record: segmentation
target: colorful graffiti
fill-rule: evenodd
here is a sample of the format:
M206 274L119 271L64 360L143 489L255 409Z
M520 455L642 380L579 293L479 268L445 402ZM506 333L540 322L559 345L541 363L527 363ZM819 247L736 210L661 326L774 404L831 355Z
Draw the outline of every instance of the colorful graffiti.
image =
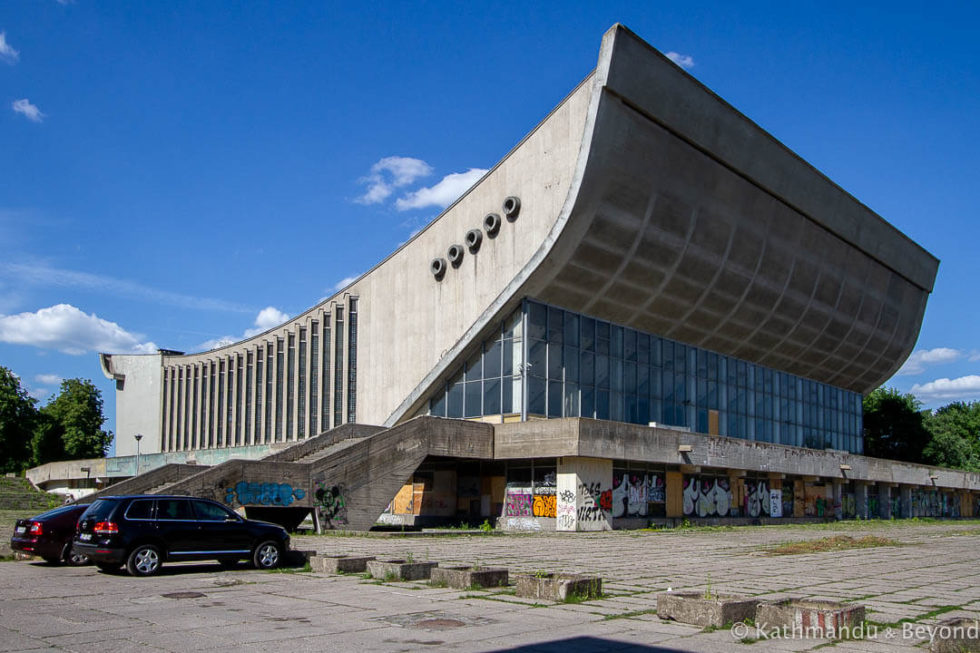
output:
M574 492L566 489L557 494L557 500L558 498L556 511L557 517L557 529L562 530L572 529L575 527L576 509L576 497Z
M504 517L533 517L533 501L531 488L527 487L521 487L507 486L505 496L505 502Z
M712 516L723 517L730 516L732 512L732 495L729 478L696 477L692 476L684 478L683 487L683 511L685 516L712 517Z
M329 485L322 481L315 481L314 504L319 510L320 518L326 522L325 527L334 528L338 525L344 525L348 524L347 507L347 502L343 485Z
M768 486L768 482L764 480L747 480L745 484L746 488L746 513L751 517L756 517L771 515L771 496Z
M591 483L578 483L578 497L579 503L576 516L579 522L597 522L605 519L605 513L612 510L613 497L611 490L602 491L600 482L596 481Z
M305 491L299 487L294 489L291 485L284 483L266 483L241 481L232 487L222 488L225 494L225 503L232 504L237 501L240 505L255 504L267 506L289 506L294 500L302 500L305 496Z
M533 504L532 509L534 517L556 518L557 514L557 498L555 494L545 495L539 495L535 494L533 498Z
M644 474L642 478L638 475L632 475L622 472L614 476L611 511L613 518L645 516L649 514L649 502L665 502L664 478L662 474Z

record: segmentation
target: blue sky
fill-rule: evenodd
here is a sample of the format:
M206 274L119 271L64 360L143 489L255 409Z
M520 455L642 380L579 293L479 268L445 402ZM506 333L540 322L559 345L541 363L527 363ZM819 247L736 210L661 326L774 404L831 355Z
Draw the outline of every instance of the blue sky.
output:
M96 351L144 351L159 347L196 352L224 339L236 339L306 309L398 247L533 128L594 66L602 33L618 20L676 60L681 66L943 261L911 363L888 384L916 394L927 406L980 398L980 324L977 190L980 186L980 10L970 3L891 3L859 8L850 3L488 3L162 2L6 0L0 8L0 364L13 369L35 396L46 400L62 378L90 377L103 391L110 428L114 428L114 387L100 372Z

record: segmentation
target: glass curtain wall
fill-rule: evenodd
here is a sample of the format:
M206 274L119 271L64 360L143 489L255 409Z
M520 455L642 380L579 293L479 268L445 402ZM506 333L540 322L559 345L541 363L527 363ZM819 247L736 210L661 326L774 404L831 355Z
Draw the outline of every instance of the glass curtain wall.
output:
M863 452L861 398L859 394L527 299L520 310L511 315L430 400L430 415L458 418L539 418L584 417L641 424L656 423L695 431L789 445Z

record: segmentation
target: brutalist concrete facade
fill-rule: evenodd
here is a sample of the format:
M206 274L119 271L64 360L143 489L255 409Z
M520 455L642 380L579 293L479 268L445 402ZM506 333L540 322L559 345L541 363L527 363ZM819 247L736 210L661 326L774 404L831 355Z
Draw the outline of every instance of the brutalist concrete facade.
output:
M119 440L142 429L144 451L174 452L298 443L347 423L376 424L394 430L365 435L364 442L380 441L415 417L427 415L435 399L513 314L530 300L761 368L785 378L817 383L835 392L868 393L898 370L915 343L939 261L627 29L617 24L604 35L596 69L480 181L415 237L346 288L278 328L221 349L188 355L166 352L150 357L102 355L104 373L116 379ZM959 493L955 511L932 495L919 497L941 513L973 514L975 499L961 493L980 489L976 478L814 448L806 450L758 442L754 432L716 426L725 406L716 406L700 433L580 420L534 422L528 410L528 352L502 376L509 408L462 415L496 423L493 452L472 456L466 466L432 454L386 483L387 520L492 516L568 530L612 527L617 520L707 516L761 518L902 513L902 492L908 493L905 512L915 514L916 491ZM366 444L335 452L336 472L350 488L358 464L354 457L375 452ZM547 440L566 429L580 429L574 448ZM372 497L357 523L366 523L379 497ZM555 417L602 415L564 410Z

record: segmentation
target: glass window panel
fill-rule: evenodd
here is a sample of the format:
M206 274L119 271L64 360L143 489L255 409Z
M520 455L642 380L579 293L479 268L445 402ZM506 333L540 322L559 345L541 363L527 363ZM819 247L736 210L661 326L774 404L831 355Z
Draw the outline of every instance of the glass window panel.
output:
M717 381L719 377L718 373L719 359L718 354L711 352L707 353L708 379L711 381Z
M464 417L476 417L482 415L482 385L481 381L465 382L464 403Z
M522 408L522 392L521 379L518 375L513 377L504 377L502 380L503 385L502 390L502 408L501 412L505 414L517 414L521 412Z
M614 357L623 358L623 345L624 335L622 327L614 325L610 327L610 356Z
M600 321L596 321L596 336L597 340L609 340L610 336L610 324L606 322Z
M563 311L553 307L549 307L548 314L548 340L554 342L562 342L563 338Z
M502 352L503 346L500 340L487 344L483 359L483 374L484 378L495 378L501 376L502 362Z
M596 357L595 371L596 377L596 385L601 388L609 389L609 360L608 356L597 354Z
M547 335L547 309L544 305L533 302L528 302L528 324L527 329L529 338L536 338L541 340L545 340Z
M452 418L463 418L463 383L458 382L451 384L448 391L447 404L447 417Z
M503 338L508 339L513 339L518 340L522 339L522 322L523 318L521 310L518 309L508 317L503 326Z
M580 342L579 333L580 327L579 323L580 321L578 316L572 313L566 312L564 316L564 344L576 347L578 347Z
M605 338L597 336L596 343L596 350L597 354L604 355L608 356L610 351L610 344L608 338ZM597 324L603 324L602 322Z
M609 392L609 409L610 419L614 421L625 421L624 402L624 396L619 392Z
M637 355L637 332L631 329L624 330L623 339L623 358L629 361L636 361Z
M561 381L549 381L548 386L548 418L558 418L562 417L562 412L564 399Z
M546 382L542 379L534 377L527 377L528 387L528 414L543 416L546 414Z
M581 386L580 389L581 405L581 409L580 413L582 417L593 418L595 414L595 397L594 388L591 386Z
M435 416L446 417L446 393L444 388L430 401L430 414Z
M580 383L583 385L594 385L595 379L594 371L595 367L595 355L589 352L583 351L580 356L580 360L581 364L580 369Z
M655 336L650 336L650 364L657 367L663 367L663 340Z
M637 404L637 416L636 423L645 425L652 421L650 417L650 400L644 396L640 396L636 398Z
M522 341L505 340L501 343L502 353L502 376L506 376L514 374L520 369L520 365L522 361Z
M656 398L658 399L663 398L663 394L662 373L659 368L649 368L650 380L650 394L651 398Z
M650 368L646 365L639 363L636 367L636 376L637 380L636 387L636 392L642 396L650 396Z
M579 378L579 349L565 345L564 352L565 382L578 382Z
M619 358L611 358L609 362L610 368L610 388L615 391L622 391L624 383L623 376L623 361Z
M579 389L578 384L566 382L564 388L564 417L577 417L581 416L580 408Z
M634 362L627 361L623 366L623 391L630 394L637 394L637 368Z
M675 346L672 341L667 340L662 342L662 350L663 348L662 359L663 363L662 366L665 371L673 372L674 368L674 352Z
M644 333L637 333L637 362L641 365L649 364L651 359L650 342L651 340L649 335Z
M606 390L599 390L596 394L596 419L606 420L610 419L610 393Z
M674 343L674 372L683 375L687 375L687 346L679 343Z
M561 342L548 342L548 378L554 380L562 380L563 376L563 352Z
M528 373L533 376L541 377L545 377L547 373L547 344L543 341L531 340L529 343L529 368Z
M465 380L470 381L480 380L482 377L482 352L478 351L467 361L466 365Z
M580 333L581 334L580 345L581 349L588 351L594 351L595 345L595 321L594 319L582 316L580 319L581 326Z
M696 374L697 378L706 379L707 377L707 352L703 350L699 349L696 352L697 369Z

